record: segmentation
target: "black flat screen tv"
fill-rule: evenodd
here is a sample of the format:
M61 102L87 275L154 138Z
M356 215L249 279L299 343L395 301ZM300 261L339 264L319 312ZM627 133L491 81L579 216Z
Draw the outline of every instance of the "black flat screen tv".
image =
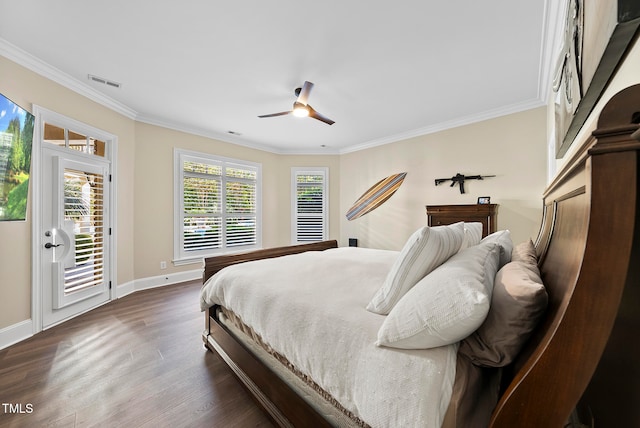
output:
M26 221L29 182L34 122L34 116L0 93L0 221Z

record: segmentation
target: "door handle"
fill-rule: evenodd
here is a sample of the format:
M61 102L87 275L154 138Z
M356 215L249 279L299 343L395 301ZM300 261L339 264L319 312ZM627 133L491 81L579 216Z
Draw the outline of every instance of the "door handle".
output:
M54 248L64 245L62 244L53 244L49 242L48 242L44 244L44 247L48 249L53 248Z

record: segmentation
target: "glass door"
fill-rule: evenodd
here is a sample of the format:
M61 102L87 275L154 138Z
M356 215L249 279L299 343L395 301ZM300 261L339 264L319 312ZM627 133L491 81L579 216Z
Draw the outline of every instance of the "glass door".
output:
M95 140L65 131L67 142L70 135L78 136L87 143L84 147L91 151L78 150L78 144L56 144L54 140L43 139L42 158L43 189L42 196L42 231L44 238L41 250L43 327L46 328L110 300L109 264L109 162L99 156L95 156Z

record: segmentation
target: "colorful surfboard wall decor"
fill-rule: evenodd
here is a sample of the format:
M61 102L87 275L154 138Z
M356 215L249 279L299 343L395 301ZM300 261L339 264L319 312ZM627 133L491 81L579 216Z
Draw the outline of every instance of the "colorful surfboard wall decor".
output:
M379 181L365 192L353 205L346 214L347 220L354 220L370 212L381 205L395 193L402 183L407 173L403 172L389 176Z

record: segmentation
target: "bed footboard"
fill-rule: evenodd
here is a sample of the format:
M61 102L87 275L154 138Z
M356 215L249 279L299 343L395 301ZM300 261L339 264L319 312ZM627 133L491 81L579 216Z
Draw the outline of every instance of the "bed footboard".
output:
M281 379L239 342L234 337L218 320L215 306L206 310L206 327L203 333L203 340L207 348L220 356L230 368L259 405L263 408L277 426L282 427L312 426L317 427L328 427L332 426L314 408L295 392L286 382ZM203 276L203 282L225 267L236 264L251 261L277 257L309 251L321 251L332 248L337 248L337 240L329 240L320 242L290 246L278 247L235 254L206 258Z
M208 324L207 333L203 337L206 347L220 356L231 369L259 406L263 408L277 426L282 427L296 427L300 426L327 427L332 426L317 411L294 391L286 382L281 379L239 342L234 337L217 319L215 307L209 310L207 314Z

